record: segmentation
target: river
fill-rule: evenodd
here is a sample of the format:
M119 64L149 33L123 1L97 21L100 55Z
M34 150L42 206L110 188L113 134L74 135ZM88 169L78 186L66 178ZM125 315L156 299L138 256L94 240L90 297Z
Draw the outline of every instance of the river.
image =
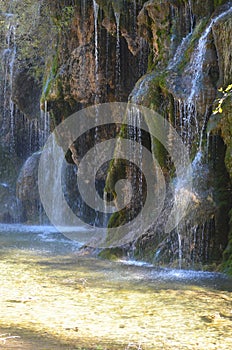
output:
M232 280L221 273L177 270L162 268L125 259L120 261L105 261L89 255L81 255L79 251L80 244L63 236L50 226L29 226L0 224L0 268L1 274L0 297L0 349L46 350L73 349L117 350L121 349L154 350L192 349L196 350L230 350L232 346Z

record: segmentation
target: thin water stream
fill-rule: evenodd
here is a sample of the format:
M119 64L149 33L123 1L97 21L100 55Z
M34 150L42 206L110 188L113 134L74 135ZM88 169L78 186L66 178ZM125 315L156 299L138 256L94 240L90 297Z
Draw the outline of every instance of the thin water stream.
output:
M1 307L0 326L0 348L32 350L53 349L155 349L230 350L232 343L232 280L221 274L216 273L163 269L158 269L153 266L127 260L117 261L107 261L80 254L77 242L70 241L50 227L36 226L0 225L0 265L1 275L0 298ZM80 234L84 234L80 227Z
M116 22L116 64L115 68L116 76L116 97L118 97L120 92L120 84L121 74L120 55L120 13L119 13L115 11L114 14Z

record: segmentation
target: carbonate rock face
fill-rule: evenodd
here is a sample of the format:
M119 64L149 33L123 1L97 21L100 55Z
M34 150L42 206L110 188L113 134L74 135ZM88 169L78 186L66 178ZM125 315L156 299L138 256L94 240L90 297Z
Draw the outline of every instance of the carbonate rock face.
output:
M13 208L16 202L16 181L18 177L17 196L22 202L23 208L20 215L13 215L14 210L7 209L2 217L15 221L16 217L33 218L40 204L37 186L38 151L42 148L51 130L73 113L93 104L118 101L131 102L145 106L159 113L169 121L176 129L189 152L193 169L193 188L191 192L182 191L181 196L191 198L189 210L185 219L176 230L165 236L163 228L167 217L175 201L174 191L176 187L175 170L166 150L153 138L146 134L139 135L135 129L129 137L153 152L160 165L168 186L164 209L159 219L137 242L131 242L136 255L158 263L200 267L202 263L220 263L225 255L227 271L231 270L230 220L232 163L231 124L231 89L232 80L231 55L232 1L153 0L145 1L110 1L106 0L42 1L27 0L26 9L22 2L9 0L0 3L1 37L0 100L1 152L13 159L19 159L18 164L25 163L22 169L10 174L13 198L7 188L2 185L1 192L5 204L7 196ZM102 194L106 183L109 195L113 196L115 182L121 175L129 177L134 187L133 205L129 206L136 214L145 199L146 187L139 172L124 161L105 165L97 174L96 185ZM84 138L75 141L66 155L66 159L75 170L88 149L94 146L96 141L95 130L86 133ZM99 128L97 137L102 140L125 135L127 131L118 129ZM66 189L67 198L74 202L77 197L76 211L82 204L75 186L72 171L72 179ZM110 225L119 225L131 215L112 215ZM1 177L1 182L5 184L5 178ZM94 213L86 213L86 218Z

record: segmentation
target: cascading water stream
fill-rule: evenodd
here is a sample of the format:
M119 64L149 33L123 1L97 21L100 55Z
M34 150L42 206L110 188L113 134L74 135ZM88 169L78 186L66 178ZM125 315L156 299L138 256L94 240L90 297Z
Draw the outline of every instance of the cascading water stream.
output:
M85 18L86 14L86 0L81 0L81 12L84 18Z
M129 174L130 180L132 183L132 189L135 193L134 194L136 199L135 201L138 205L140 211L143 206L143 148L142 144L141 121L141 117L139 109L138 109L134 105L128 113L129 137L133 142L132 142L129 150L128 159L130 159L133 165ZM134 220L134 216L138 214L134 211L138 209L132 206L130 215L130 219ZM138 224L138 231L142 225L141 220ZM134 167L137 163L138 169ZM140 147L136 147L137 144ZM142 217L139 219L142 220Z
M96 87L94 100L94 104L96 104L95 109L95 122L96 128L95 126L94 140L95 144L97 143L99 138L98 127L98 122L99 116L97 104L100 102L99 99L99 57L98 36L98 22L99 6L96 1L97 0L93 0L93 4L94 24L94 45L95 65L95 73L94 71L95 77L95 87ZM97 205L95 205L95 217L94 220L95 226L99 226L99 218ZM96 192L95 194L95 204L97 203L97 198L98 194ZM94 172L97 168L97 164L94 164ZM95 147L93 152L97 152L96 147ZM97 153L96 155L95 159L96 157L97 159Z
M201 167L203 160L203 151L202 149L209 112L208 106L205 107L205 113L201 121L199 121L199 116L197 111L197 107L203 73L203 67L207 46L207 42L213 26L225 16L232 13L232 8L230 8L215 17L211 19L209 23L203 32L193 53L191 62L187 67L185 71L190 77L187 89L188 93L187 97L176 98L175 103L176 127L180 129L180 134L184 143L191 153L192 144L197 142L197 149L195 157L192 163L192 168L194 173L199 172L199 167ZM190 31L180 44L173 58L169 63L167 70L169 71L175 71L180 63L184 53L190 42L193 32L194 18L192 14L192 5L190 0L188 4L189 9L190 23ZM184 228L188 231L189 241L189 247L193 246L193 252L197 244L199 245L199 252L202 244L205 245L204 249L203 258L206 259L208 248L204 242L209 235L205 231L207 227L202 228L202 236L199 240L200 226L192 222L192 227ZM183 244L181 236L181 229L177 228L176 232L177 236L178 254L179 268L181 268L183 256ZM174 201L178 200L174 193ZM195 255L192 260L196 260ZM185 236L183 240L187 240Z
M202 141L206 122L206 116L204 124L199 127L197 123L196 108L195 104L197 93L192 94L192 90L196 90L201 74L200 75L198 81L196 79L195 86L192 80L191 93L186 102L179 100L177 109L179 109L180 121L184 139L187 144L191 138L191 122L194 117L196 120L196 133L200 133L199 146L201 150ZM98 86L99 82L99 68L101 60L99 58L99 42L100 38L98 26L99 6L95 0L93 0L94 27L94 32L92 36L92 45L94 42L94 54L95 70L94 68L96 84L95 104L99 102ZM38 134L39 146L42 147L49 133L49 114L47 110L47 103L45 100L44 111L41 111L41 117L37 124L28 124L28 128L30 136L30 152L33 148L33 129L35 129ZM116 31L116 54L115 73L116 91L119 96L120 84L121 67L120 64L121 55L120 48L120 13L115 11ZM174 58L169 67L170 70L176 67L181 60L184 49L188 44L192 34L194 22L191 6L192 6L191 0L188 0L189 8L188 12L190 17L188 21L190 24L190 33L185 37L177 50ZM11 50L11 59L8 65L8 75L13 76L14 64L16 52L15 37L15 31L11 33L9 49ZM141 143L141 131L138 129L133 131L133 141ZM182 248L184 245L181 241L181 233L178 233L179 251L179 258L180 266L181 268L182 252ZM134 111L131 120L132 125L139 125L139 120L140 116ZM142 177L140 174L139 183L139 190L140 198L142 198ZM13 125L14 117L14 105L10 106L11 117L10 119ZM195 62L197 59L196 57L191 64L196 66L196 69L202 69L202 65L197 66L199 62ZM134 1L134 27L136 22L136 1ZM141 147L139 156L141 160L140 170L142 170L142 149ZM203 61L205 53L201 54L202 56L198 55L198 60L202 60ZM211 22L207 28L209 34L213 24ZM95 139L97 142L98 130L96 127ZM204 32L203 36L207 41L208 34ZM84 8L86 1L82 0L83 10L85 14ZM219 15L214 21L214 23L223 16ZM108 70L108 61L106 61L106 73ZM98 119L97 107L96 109L96 122ZM196 73L194 77L198 77ZM130 153L134 153L132 149ZM194 242L197 240L194 237ZM107 60L108 58L108 51L107 53Z
M108 82L109 76L109 62L110 64L109 56L110 50L109 43L110 45L109 41L110 35L108 31L107 30L106 37L106 56L105 71L105 77L107 82Z
M50 117L49 113L47 109L47 102L45 99L44 108L44 112L41 108L40 115L40 117L38 129L38 144L40 148L42 148L47 140L50 133Z
M115 65L116 73L116 95L117 97L120 93L120 89L121 71L121 67L120 60L121 56L120 49L120 13L115 11L114 14L116 22L116 67Z
M186 125L184 125L187 135L186 144L190 140L191 142L191 137L190 133L194 133L195 136L199 135L198 140L198 148L200 152L201 150L203 137L205 128L207 121L208 111L207 107L201 130L200 131L198 123L197 106L197 100L199 96L201 80L203 75L203 64L205 57L208 37L211 32L213 25L217 23L221 19L228 14L232 13L232 8L229 9L220 14L212 19L204 31L202 35L199 40L197 47L194 51L192 60L187 70L187 71L191 77L190 81L189 96L183 101L179 100L180 106L180 117ZM195 131L192 130L192 124L194 120L195 126Z
M14 104L12 99L13 83L14 68L17 48L16 45L16 28L17 24L13 22L15 22L14 15L10 16L7 16L8 24L8 28L6 36L6 42L7 48L3 51L3 55L2 59L4 63L4 87L3 96L4 100L3 117L3 129L7 129L8 125L9 120L11 142L10 143L10 149L13 153L14 149L14 128L15 124L14 119Z
M9 102L10 108L10 122L11 138L12 152L14 149L14 124L15 126L14 117L14 103L12 99L13 83L14 66L16 55L16 29L15 25L12 25L11 28L13 45L11 58L9 63L10 73L10 98Z
M47 108L45 105L45 112L41 111L40 117L34 118L28 118L15 108L13 93L13 83L15 72L15 67L17 63L17 42L20 38L16 36L18 31L20 34L21 23L16 13L14 15L14 2L10 0L9 5L8 12L3 14L5 18L5 26L6 30L5 39L5 47L1 56L3 71L3 117L2 130L5 135L8 134L10 137L9 148L11 152L14 152L18 142L17 138L16 123L16 119L21 124L25 131L25 140L28 140L27 145L24 149L24 156L29 156L34 152L43 146L50 132L50 124L49 113L47 112ZM35 16L32 20L34 27L40 13L41 5L39 2Z
M136 156L135 151L134 142L136 142L136 114L134 113L134 109L133 109L129 111L128 116L129 134L129 138L133 140L134 141L130 146L128 157L132 158L131 161L132 161L132 163ZM133 169L130 164L130 171L128 175L131 177L132 186L136 183L137 179L136 173L135 173L134 169ZM129 220L133 220L134 216L134 206L132 206L129 216ZM129 195L127 194L126 194L127 196Z
M192 59L186 71L190 76L188 88L189 92L187 98L180 98L176 100L178 105L180 124L180 132L187 147L191 147L191 143L194 136L198 139L198 148L201 149L204 132L207 120L207 107L206 110L205 116L200 130L197 112L197 101L200 90L200 85L203 74L202 73L206 50L208 37L212 29L213 25L225 16L232 12L232 8L229 9L220 14L212 19L204 31L192 56ZM191 31L182 41L177 49L173 59L169 63L167 68L169 71L174 70L180 62L184 52L188 45L192 35L193 22L194 20L192 16L189 16L192 18L191 23ZM189 10L192 14L191 5L191 1L189 1Z
M215 24L221 19L232 12L232 8L230 6L230 8L222 13L216 17L212 18L209 24L206 28L199 40L197 47L194 52L193 57L193 59L191 63L190 68L192 78L190 81L190 94L187 101L190 103L197 97L197 93L199 92L199 84L201 80L202 74L203 64L205 56L206 50L206 44L210 33L214 24Z
M191 139L191 135L188 133L192 133L192 121L194 121L196 128L194 132L195 135L201 135L198 139L198 147L200 151L202 144L203 132L206 124L207 118L207 113L205 113L205 117L203 123L202 129L203 130L199 131L197 110L196 106L200 87L201 80L203 75L203 64L205 57L208 37L212 29L213 25L217 23L221 19L225 16L232 12L232 7L215 17L212 19L200 38L197 46L193 54L193 58L188 68L189 75L191 76L190 82L189 95L186 100L180 102L180 117L183 121L188 123L185 126L185 131L187 129L187 138L186 142Z
M177 48L173 57L170 61L167 68L168 70L172 70L176 68L180 62L183 56L183 54L191 39L194 27L194 18L192 10L192 5L191 0L188 0L188 4L186 4L186 9L185 7L186 16L185 14L186 20L186 30L188 34L183 38L180 44ZM176 10L171 4L171 10L172 22L176 23L178 16L178 10ZM171 37L171 45L173 46L174 40L175 42L176 35L174 32ZM187 24L190 22L190 25Z
M96 89L95 93L94 102L95 104L99 103L99 59L98 36L98 20L99 6L96 1L97 0L93 0L93 4L94 22L94 45L95 65L95 83ZM96 114L95 119L96 125L98 125L98 117L97 108L96 110ZM96 126L95 131L95 142L97 139L98 129Z
M175 32L174 31L173 29L172 34L170 40L170 47L173 49L176 36ZM173 5L171 3L170 8L172 22L176 21L175 20L175 9Z
M133 23L133 27L134 27L133 29L136 34L137 17L137 5L136 0L134 0L133 5L133 20L134 18Z
M183 55L184 49L187 47L192 35L192 32L189 32L187 36L183 38L180 45L178 46L174 56L170 62L167 68L169 70L174 70L180 62Z
M95 83L96 87L95 98L95 103L99 103L99 64L99 60L98 53L99 55L98 42L98 20L99 6L96 1L97 0L93 0L94 19L94 45L95 63Z
M182 267L182 240L181 235L177 227L178 244L178 265L180 270Z
M189 12L190 26L190 33L194 32L193 31L194 23L194 18L192 8L192 3L191 1L193 0L188 0L188 8Z

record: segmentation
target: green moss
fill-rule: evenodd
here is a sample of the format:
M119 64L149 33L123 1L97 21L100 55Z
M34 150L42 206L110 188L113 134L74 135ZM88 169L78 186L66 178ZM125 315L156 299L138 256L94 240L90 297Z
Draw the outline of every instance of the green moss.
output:
M164 172L165 167L166 169L167 163L167 156L168 152L167 151L163 145L164 144L160 143L157 139L154 139L153 142L153 150L154 158L158 160L159 165Z
M148 262L153 263L154 258L154 254L157 249L157 242L151 239L150 239L145 243L147 244L144 244L140 242L137 243L134 253L135 258L139 260L143 260Z
M215 8L222 5L228 1L226 0L214 0L214 8Z
M107 193L111 193L112 194L115 201L117 202L117 196L115 190L115 185L120 179L124 179L127 177L126 170L128 165L125 160L121 159L116 159L118 160L112 160L110 164L106 181L105 190ZM113 214L112 214L109 220L108 225L109 228L114 228L122 225L126 223L127 221L126 210L122 210Z
M119 248L106 248L101 251L98 256L103 259L115 261L123 257L124 253L123 249Z
M154 55L153 50L150 50L150 52L148 56L148 65L147 72L149 73L154 70L155 66L154 59Z
M232 275L232 208L229 213L230 217L230 226L229 241L227 246L223 254L223 262L221 265L221 270L230 275Z
M61 8L55 13L52 16L53 23L54 23L57 29L57 31L63 34L70 29L71 23L74 17L74 6L70 5L66 5Z
M199 21L195 28L191 39L189 43L188 47L185 51L182 59L180 63L177 68L178 72L182 72L186 66L190 61L191 56L196 46L196 44L201 36L208 22L209 17L206 18L204 18Z
M58 57L58 53L57 51L52 60L52 63L49 64L48 62L47 67L47 74L45 73L43 85L43 93L42 98L46 99L48 95L51 90L51 88L57 78L57 76L59 65Z
M122 209L122 210L113 214L112 215L108 223L108 228L114 228L119 227L125 224L129 221L129 216L128 218L129 213L126 209Z
M62 81L58 73L59 65L58 52L54 56L51 63L47 65L47 73L45 73L44 78L41 98L40 101L42 108L44 108L46 100L49 107L50 115L53 120L55 125L57 125L61 122L60 115L57 120L56 112L53 108L57 109L62 104L62 118L67 117L70 113L70 108L66 113L67 106L63 99L63 90ZM53 104L53 101L56 101L56 105Z
M167 84L168 82L168 74L164 71L154 77L150 86L147 97L148 101L148 107L156 112L160 113L163 117L168 119L171 124L174 119L173 100L171 96L168 90ZM152 151L155 158L158 162L164 172L167 173L167 151L163 145L155 138L152 138ZM149 120L146 120L148 127L149 129ZM152 124L156 123L156 120L152 120Z
M231 239L225 251L224 252L223 258L224 262L221 265L220 269L225 273L232 276L232 239Z
M218 133L220 131L221 135L226 146L225 157L224 161L231 180L232 182L232 113L231 106L232 98L231 85L229 85L220 90L220 96L215 102L216 107L215 108L215 114L213 115L214 119L217 117L216 121L217 121L215 129ZM221 266L222 270L231 275L232 275L232 208L229 213L230 223L229 221L230 229L228 239L228 243L226 248L223 254L223 262ZM227 200L227 206L229 202L230 204L231 193L229 188L227 191L227 196L229 196L229 200Z
M110 164L106 181L105 190L106 192L111 193L114 197L116 199L115 185L120 179L124 179L126 176L126 168L127 164L125 160L121 159L114 160L114 158L110 163Z
M143 104L155 111L159 112L166 117L164 114L164 101L167 100L168 104L166 109L168 121L172 122L173 118L173 100L171 101L166 84L167 84L167 72L162 72L159 74L155 75L150 84L149 90L146 94ZM110 164L106 181L105 191L109 193L113 194L115 200L117 203L117 199L115 191L115 185L120 179L124 179L128 177L128 168L129 164L124 160L119 159L113 160ZM170 164L167 164L167 151L164 147L156 138L151 138L151 145L149 142L149 148L151 146L154 157L158 162L162 169L164 174L168 174L168 171L170 171ZM128 222L129 218L129 211L125 209L120 211L119 213L114 213L111 217L108 224L108 228L116 227L120 226ZM128 138L128 131L127 126L125 123L121 128L120 134L119 136L123 138ZM146 120L147 124L149 130L149 120ZM156 123L156 120L152 120L152 124Z
M54 57L51 70L52 76L56 77L55 76L57 75L59 64L58 59L58 55L57 53Z
M40 83L42 82L45 65L45 60L49 53L50 49L52 49L51 44L56 35L56 32L51 24L50 18L50 14L47 2L44 2L42 7L40 1L32 0L25 0L23 1L8 1L0 2L0 14L6 12L14 13L14 23L17 23L15 42L17 47L17 53L16 57L18 70L25 70ZM1 18L2 37L8 29L9 21L5 16ZM4 43L3 37L2 38L2 43Z
M227 147L225 158L225 163L228 171L231 178L232 180L232 112L231 108L232 96L232 92L229 92L226 97L223 101L220 107L222 111L221 116L219 120L218 128L220 128L222 135L224 141Z
M103 10L108 17L112 8L116 13L121 13L123 12L124 4L123 0L97 0L97 2L99 5L102 10L103 8Z

